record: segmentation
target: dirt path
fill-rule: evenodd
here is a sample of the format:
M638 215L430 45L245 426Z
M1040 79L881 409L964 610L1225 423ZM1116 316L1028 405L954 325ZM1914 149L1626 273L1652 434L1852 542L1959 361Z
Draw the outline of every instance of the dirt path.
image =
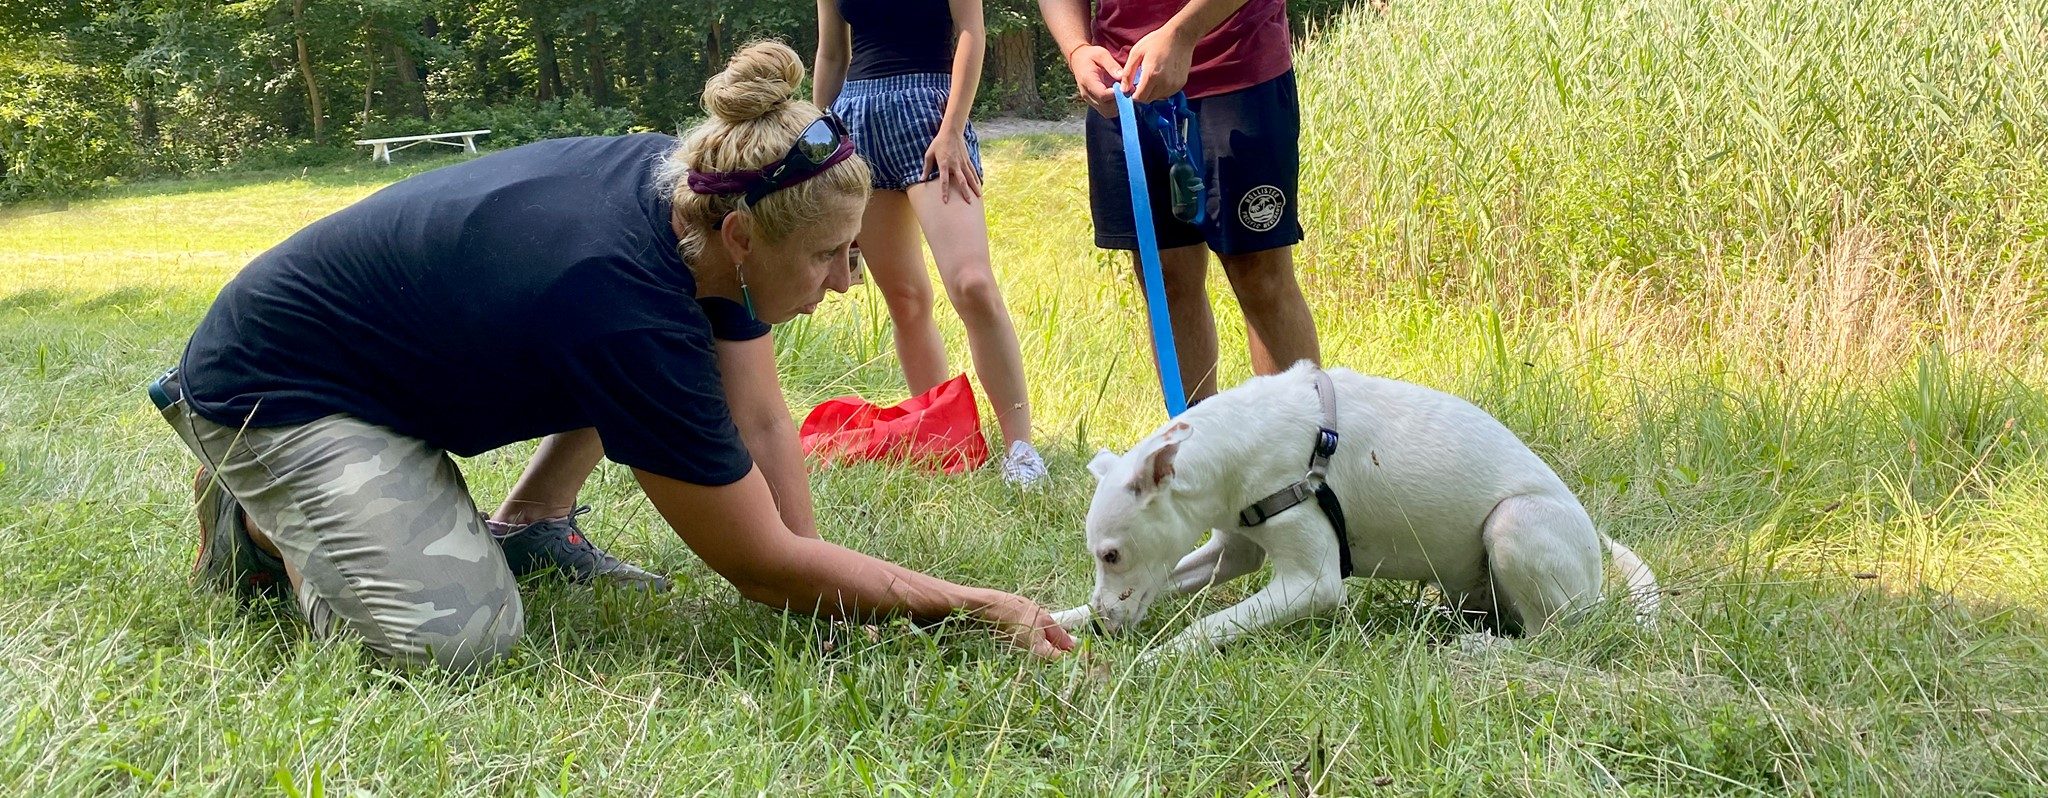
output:
M1083 116L1078 113L1066 118L1051 120L1011 117L1003 117L986 120L977 120L973 124L979 138L985 141L1020 135L1043 134L1081 134L1083 130Z

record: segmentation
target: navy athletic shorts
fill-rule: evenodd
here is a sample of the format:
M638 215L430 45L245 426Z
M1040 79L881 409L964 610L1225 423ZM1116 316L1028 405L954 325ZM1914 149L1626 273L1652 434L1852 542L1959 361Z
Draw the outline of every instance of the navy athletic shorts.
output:
M1241 90L1189 101L1201 127L1203 176L1207 191L1206 218L1201 226L1187 224L1172 216L1168 182L1168 163L1158 131L1141 123L1140 138L1158 243L1162 250L1204 243L1222 255L1244 254L1293 245L1302 239L1297 197L1299 168L1299 103L1293 71ZM1133 251L1137 246L1119 121L1089 112L1086 127L1090 192L1097 247Z

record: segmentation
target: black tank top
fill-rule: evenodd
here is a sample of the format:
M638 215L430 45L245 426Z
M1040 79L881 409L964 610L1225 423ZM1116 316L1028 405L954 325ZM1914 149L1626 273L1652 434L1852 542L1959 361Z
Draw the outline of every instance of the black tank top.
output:
M920 73L950 74L955 40L952 20L947 0L837 0L841 15L851 26L853 50L846 80L864 80Z

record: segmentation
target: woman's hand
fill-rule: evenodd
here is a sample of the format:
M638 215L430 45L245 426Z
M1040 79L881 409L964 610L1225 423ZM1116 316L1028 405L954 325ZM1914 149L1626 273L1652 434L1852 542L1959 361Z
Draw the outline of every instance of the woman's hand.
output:
M1074 648L1076 644L1072 636L1043 609L1034 602L1012 594L992 592L986 604L973 610L974 617L995 626L998 635L1013 645L1041 659L1053 659Z
M922 620L942 620L962 611L993 626L1005 640L1041 658L1053 658L1074 647L1074 641L1046 612L1030 601L1005 592L956 584L821 540L792 534L782 523L765 480L757 467L739 481L721 486L694 485L636 468L633 472L657 511L706 565L733 584L744 597L781 610L863 620L888 615L903 615Z
M967 149L964 134L947 132L943 127L925 153L923 179L930 179L935 173L941 183L942 203L948 203L952 194L957 190L962 198L970 204L982 194L981 183Z

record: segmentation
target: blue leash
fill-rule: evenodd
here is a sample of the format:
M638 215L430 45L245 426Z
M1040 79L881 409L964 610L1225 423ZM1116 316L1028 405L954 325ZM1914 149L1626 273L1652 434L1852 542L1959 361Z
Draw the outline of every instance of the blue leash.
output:
M1129 185L1154 352L1166 408L1170 417L1177 417L1188 408L1163 282L1163 273L1141 148L1138 108L1130 96L1119 88L1113 92L1117 100L1124 155ZM1193 117L1182 94L1166 102L1169 110L1162 115L1155 104L1148 104L1143 110L1165 117L1169 126ZM1199 124L1189 124L1188 161L1200 167ZM1195 224L1199 224L1206 205L1205 201L1200 203ZM1167 142L1178 138L1168 133Z

